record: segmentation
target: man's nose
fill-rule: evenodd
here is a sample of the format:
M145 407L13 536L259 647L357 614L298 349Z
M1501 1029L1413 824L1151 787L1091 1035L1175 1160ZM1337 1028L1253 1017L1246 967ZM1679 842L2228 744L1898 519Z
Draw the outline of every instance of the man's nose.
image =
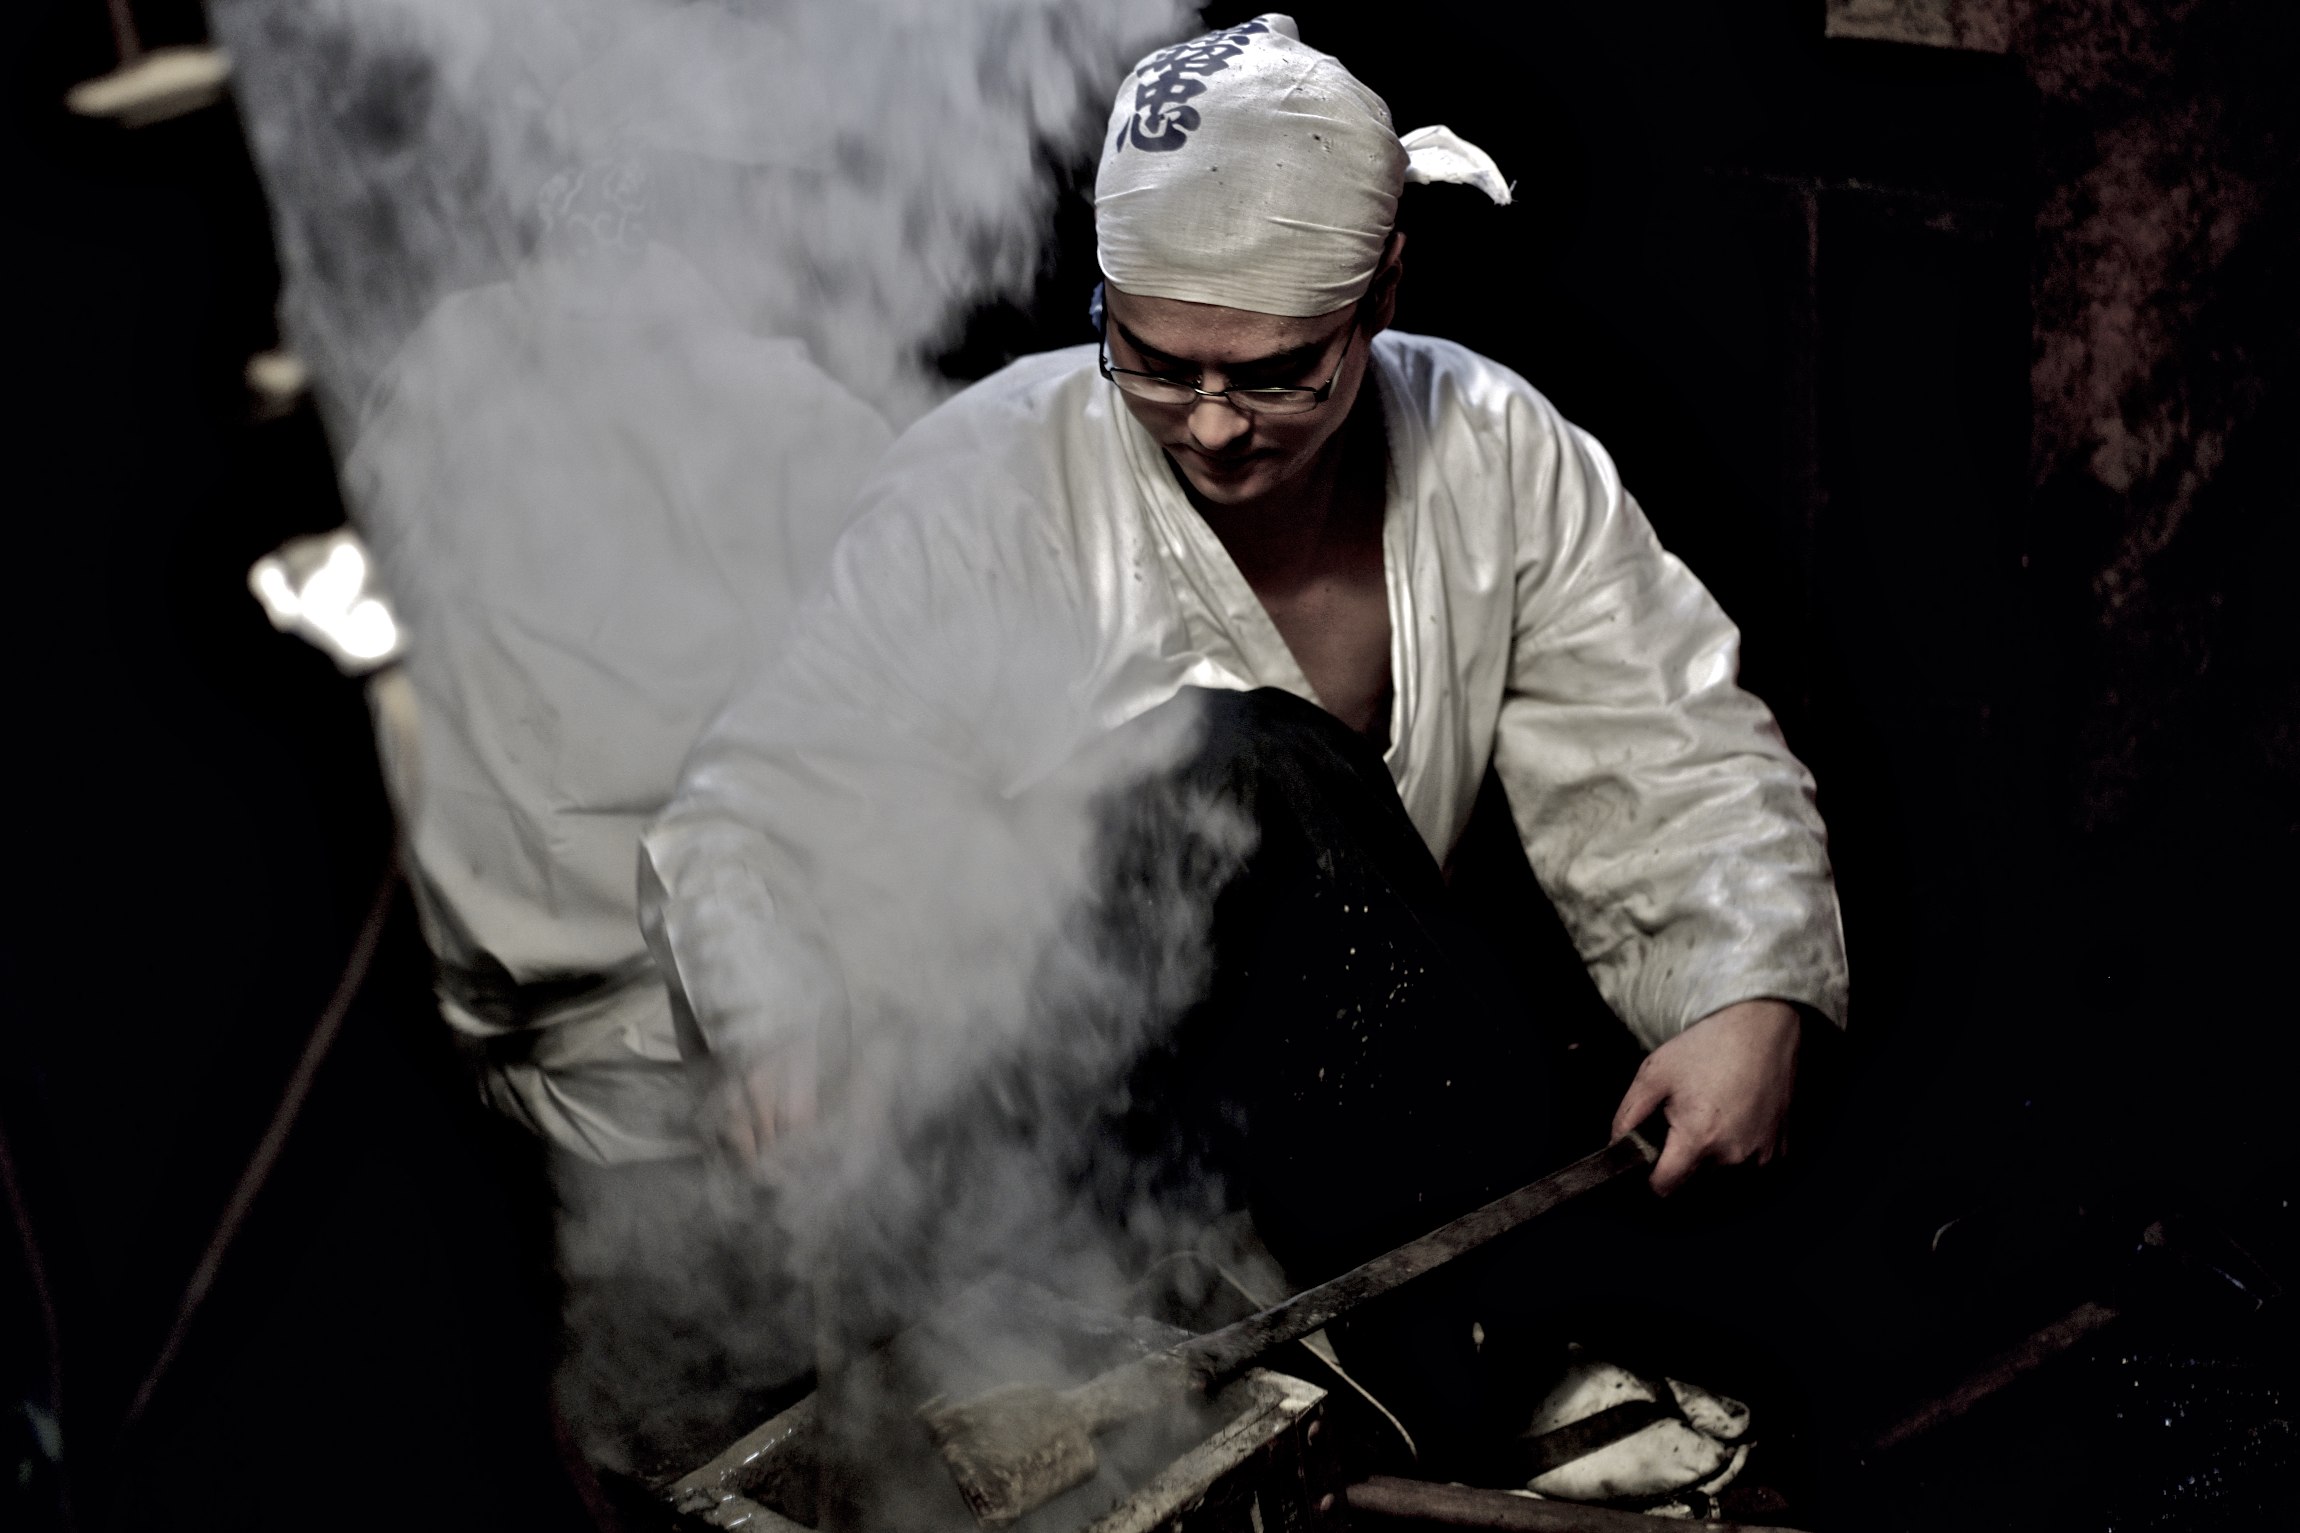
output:
M1225 400L1200 398L1189 414L1189 426L1194 445L1210 453L1222 452L1237 443L1252 430L1253 423L1250 417Z

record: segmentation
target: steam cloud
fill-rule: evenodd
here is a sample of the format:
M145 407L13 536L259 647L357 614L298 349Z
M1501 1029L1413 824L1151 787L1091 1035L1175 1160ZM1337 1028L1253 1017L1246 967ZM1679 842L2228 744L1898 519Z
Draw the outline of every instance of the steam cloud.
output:
M338 429L353 434L366 388L444 294L504 276L536 251L559 203L585 183L605 194L579 217L598 228L623 220L684 253L726 294L749 332L803 339L817 362L901 426L941 392L918 359L971 304L1024 291L1038 266L1053 192L1045 155L1069 157L1097 123L1117 75L1151 44L1188 29L1191 8L1163 0L215 0L214 25L233 53L255 150L270 191L286 274L285 319Z
M788 615L815 581L876 440L859 402L898 429L946 390L922 363L973 304L1025 291L1040 262L1055 163L1085 153L1111 87L1142 51L1191 30L1192 8L1158 0L215 0L214 26L237 60L242 107L271 196L285 272L283 319L338 441L356 445L349 485L412 631L411 668L452 689L453 569L499 533L489 518L549 517L550 580L605 590L627 576L652 464L682 464L683 495L746 495L782 577L747 593L746 629L724 637L771 674ZM697 1356L683 1374L697 1411L711 1411L712 1356L759 1357L789 1344L797 1319L750 1293L769 1272L795 1293L833 1250L857 1313L901 1312L973 1273L1003 1265L1086 1295L1118 1283L1139 1252L1169 1238L1170 1204L1077 1182L1101 1087L1200 984L1204 895L1245 852L1243 828L1194 810L1188 855L1167 862L1150 949L1116 960L1092 903L1098 804L1187 746L1186 729L1145 729L1016 795L945 780L877 749L872 700L853 698L800 721L855 765L808 856L846 998L845 1112L774 1163L771 1219L739 1193L691 1210L699 1220L745 1219L731 1270L686 1274ZM1075 639L1007 617L920 664L1000 663L1023 716L979 721L980 733L1055 760L1094 731L1063 712L1084 657ZM607 1271L637 1259L661 1212L601 1206L568 1235L567 1261ZM662 801L687 739L633 743L631 792ZM397 523L376 510L444 483L466 493ZM645 636L608 633L581 663L611 668ZM1125 1247L1104 1219L1113 1197L1133 1203ZM761 454L781 454L773 484L756 483Z

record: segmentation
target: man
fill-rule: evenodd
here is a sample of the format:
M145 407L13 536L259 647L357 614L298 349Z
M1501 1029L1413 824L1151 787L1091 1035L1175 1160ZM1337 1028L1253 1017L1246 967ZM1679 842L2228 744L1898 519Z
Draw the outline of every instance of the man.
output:
M823 826L886 813L855 784L891 756L914 785L966 778L1022 795L1086 741L1137 728L1186 695L1216 699L1182 779L1244 803L1274 873L1248 859L1249 915L1226 887L1213 922L1215 1043L1134 1106L1178 1104L1229 1065L1265 1084L1206 1115L1253 1140L1230 1169L1288 1265L1310 1276L1494 1182L1459 1170L1520 1131L1498 1079L1533 1081L1538 1064L1478 1065L1515 1047L1484 997L1438 924L1445 862L1492 767L1529 860L1603 998L1650 1052L1613 1119L1618 1134L1660 1110L1670 1129L1653 1185L1666 1193L1705 1163L1762 1162L1777 1153L1803 1028L1843 1023L1846 968L1814 789L1761 704L1735 686L1737 633L1691 573L1661 548L1601 448L1510 372L1453 344L1390 332L1404 260L1395 207L1406 179L1500 183L1482 155L1438 129L1398 138L1380 99L1273 15L1151 55L1120 90L1096 183L1103 345L1027 358L952 401L897 441L772 685L734 708L697 747L679 797L644 839L642 910L697 1045L739 1062L738 1131L754 1148L809 1122L825 1030L872 978L840 928L868 917ZM1361 945L1338 935L1369 911L1391 969L1437 984L1447 999L1423 1006L1347 976ZM1355 1078L1394 1109L1375 1114L1316 1100L1366 1054L1349 1016L1407 1007ZM1335 1156L1311 1179L1269 1158L1303 1134Z

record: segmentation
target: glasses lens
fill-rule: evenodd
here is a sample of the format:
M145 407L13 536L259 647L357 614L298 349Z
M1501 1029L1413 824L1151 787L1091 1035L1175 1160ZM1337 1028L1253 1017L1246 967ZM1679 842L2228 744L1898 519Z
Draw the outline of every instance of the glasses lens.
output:
M1267 415L1286 415L1303 413L1316 407L1319 402L1318 391L1306 389L1235 390L1226 397L1237 407L1251 413Z
M1286 388L1275 389L1234 390L1217 397L1246 412L1264 415L1285 415L1303 413L1315 408L1319 402L1318 390ZM1164 405L1194 404L1200 395L1192 385L1112 367L1109 375L1121 390L1137 398Z
M1197 392L1191 385L1113 369L1112 376L1119 388L1130 395L1149 401L1164 404L1177 404L1193 402Z

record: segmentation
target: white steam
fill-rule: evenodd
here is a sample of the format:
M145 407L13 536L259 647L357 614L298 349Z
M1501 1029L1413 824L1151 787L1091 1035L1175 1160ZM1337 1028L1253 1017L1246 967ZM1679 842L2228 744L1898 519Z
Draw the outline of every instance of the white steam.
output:
M946 391L924 363L974 304L1027 291L1044 249L1056 165L1082 159L1122 70L1148 48L1190 31L1192 7L1157 0L213 0L213 24L238 63L241 106L271 198L284 267L283 321L337 440L355 445L349 486L410 627L409 673L439 713L539 716L520 748L472 758L470 774L563 808L571 796L606 806L563 838L544 815L505 842L561 920L534 938L536 967L598 967L601 946L638 956L628 885L636 832L671 793L685 749L728 695L776 665L789 614L816 578L876 447ZM1185 804L1190 856L1156 863L1152 941L1118 956L1092 910L1099 804L1187 745L1184 726L1137 730L1120 749L1047 773L1093 724L1075 716L1078 635L995 612L920 657L917 694L997 675L1009 714L967 721L971 733L1032 763L972 780L913 756L878 700L817 692L805 717L773 716L773 689L751 696L778 748L810 742L846 768L818 793L803 843L777 852L808 867L845 1038L839 1116L777 1164L774 1221L736 1230L742 1287L769 1269L804 1283L832 1252L860 1313L900 1312L971 1274L999 1266L1079 1291L1118 1281L1129 1260L1103 1219L1115 1197L1135 1213L1128 1241L1156 1245L1167 1204L1077 1181L1105 1085L1203 981L1204 895L1245 851L1241 828ZM728 1328L787 1323L694 1270L681 1306L697 1348L754 1358L776 1347ZM602 1209L571 1249L605 1268L661 1234L662 1210ZM736 1058L778 1039L714 1038ZM693 529L733 527L733 552Z
M691 261L727 294L749 331L804 339L818 363L901 424L936 394L918 359L972 303L1025 290L1041 257L1053 192L1045 157L1070 158L1097 123L1119 74L1147 47L1188 28L1190 7L1157 0L214 0L214 25L238 61L242 102L273 203L286 276L286 319L341 428L355 425L364 392L415 326L446 293L504 276L546 240L552 203L572 181L627 180L632 221Z

